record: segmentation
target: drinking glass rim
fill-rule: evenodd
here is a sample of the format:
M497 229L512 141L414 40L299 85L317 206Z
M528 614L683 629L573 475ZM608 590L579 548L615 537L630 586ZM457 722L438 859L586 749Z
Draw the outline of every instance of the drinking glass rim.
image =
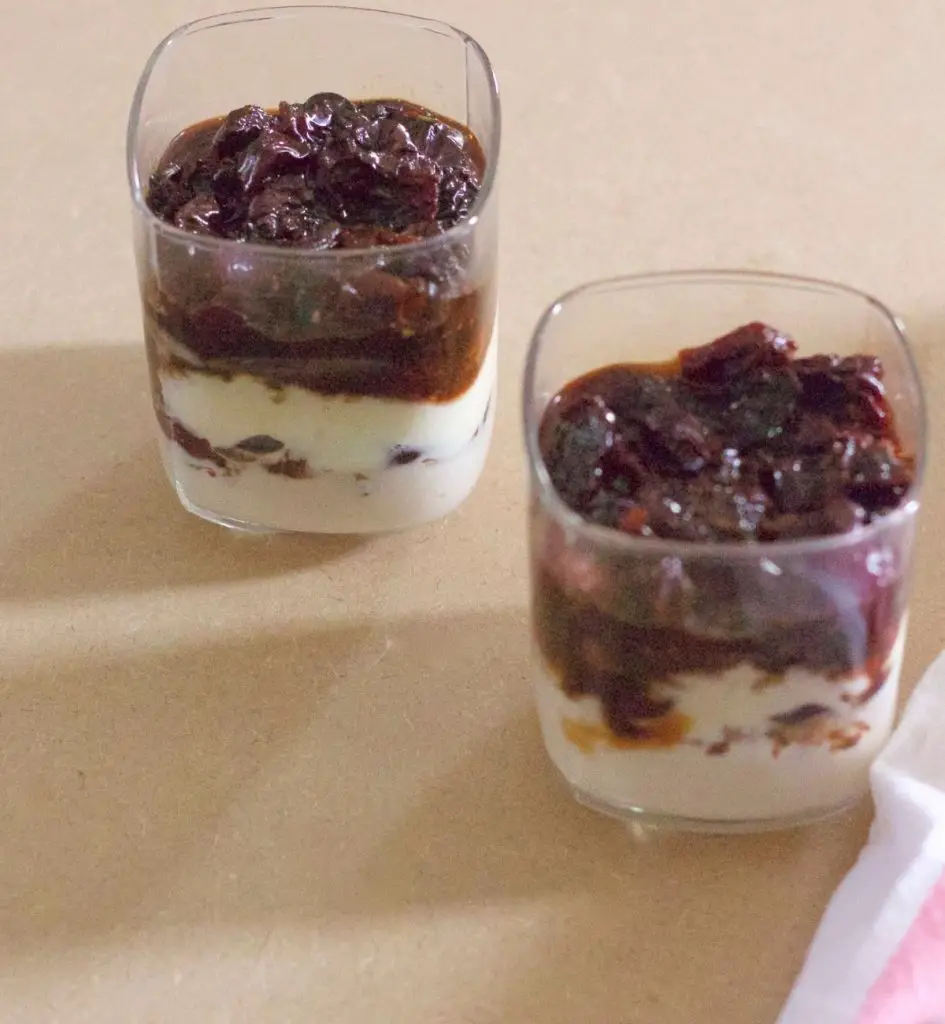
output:
M161 234L182 244L218 251L252 254L260 258L281 258L334 262L375 257L379 254L408 257L436 250L470 234L474 231L494 190L501 142L501 106L495 69L485 50L475 38L445 21L420 16L349 4L290 4L270 7L245 8L194 19L179 26L165 36L153 49L138 80L129 113L126 134L126 171L134 208ZM135 151L142 104L153 73L163 54L179 38L212 28L243 22L272 20L293 15L306 15L322 10L354 12L414 24L416 28L437 34L454 36L475 52L483 67L489 84L491 123L489 138L493 157L486 162L485 176L467 217L436 236L398 245L375 245L362 248L317 251L201 235L186 231L156 216L147 205Z
M893 528L915 516L919 508L925 470L928 426L926 397L914 355L903 321L875 296L848 285L814 277L766 271L697 268L612 276L585 282L566 291L548 305L540 317L529 341L522 387L522 419L531 479L536 486L538 499L553 518L571 532L580 533L599 546L610 547L621 553L658 557L715 558L743 560L772 559L833 551L854 545ZM918 427L914 455L915 473L912 485L900 506L869 523L841 534L760 542L685 541L658 537L640 537L588 521L565 503L554 488L539 448L538 437L541 415L530 408L540 353L548 326L571 301L587 293L676 284L721 284L726 282L763 284L849 296L861 300L874 308L892 329L905 360L916 397Z

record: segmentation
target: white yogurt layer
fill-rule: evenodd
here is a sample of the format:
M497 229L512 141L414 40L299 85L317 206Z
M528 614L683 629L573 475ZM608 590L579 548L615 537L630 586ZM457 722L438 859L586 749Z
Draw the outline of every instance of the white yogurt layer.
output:
M878 693L862 707L840 699L863 693L871 683L865 675L839 683L802 669L789 669L781 681L759 688L762 673L744 664L724 673L706 676L680 676L666 694L674 699L677 711L693 720L685 741L669 748L622 749L598 742L588 753L569 738L564 725L573 721L596 731L605 725L597 697L569 698L551 676L539 668L535 683L537 707L547 750L554 764L577 793L619 814L636 812L708 822L728 823L800 818L836 810L862 797L868 790L868 769L888 738L894 721L906 627L904 623L890 657L888 679ZM774 741L766 735L772 715L789 712L805 704L828 705L851 731L862 731L857 742L848 748L830 750L828 744L792 743L776 751ZM746 738L731 742L725 754L707 755L706 746L724 740L726 728L738 728Z
M471 493L481 473L486 458L494 422L494 410L490 407L486 422L476 436L450 458L435 462L415 461L409 464L387 468L372 474L354 474L328 470L303 479L292 479L267 472L262 465L250 465L235 476L211 475L212 467L201 466L177 445L162 436L160 442L165 467L183 505L200 515L239 528L329 533L368 533L398 530L440 518L457 508Z
M161 383L166 414L219 451L255 435L268 435L284 443L279 455L239 464L234 473L196 459L163 435L160 446L165 467L183 505L205 517L244 528L333 533L364 533L400 529L444 516L461 504L474 488L485 462L494 423L497 349L495 333L479 373L471 387L455 401L444 403L406 402L383 398L324 395L297 387L286 387L277 403L264 383L246 376L227 381L194 373L185 378L162 376ZM283 451L289 459L305 459L310 474L297 479L268 471L265 463L276 461ZM391 450L397 447L421 450L420 456L405 465L391 465Z
M313 469L368 473L384 468L393 445L421 449L432 458L450 458L466 445L482 421L496 382L497 347L494 334L479 374L469 389L452 402L409 402L385 398L321 394L292 384L276 392L256 377L241 374L230 380L194 372L184 377L161 375L161 385L166 411L197 436L208 440L215 448L228 448L253 435L267 435L280 440L295 458L304 458Z

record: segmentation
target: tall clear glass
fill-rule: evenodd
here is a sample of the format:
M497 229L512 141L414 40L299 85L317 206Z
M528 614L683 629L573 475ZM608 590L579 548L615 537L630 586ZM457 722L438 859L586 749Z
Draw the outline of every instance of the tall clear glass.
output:
M530 549L537 708L548 754L578 800L611 815L700 830L727 831L780 827L831 815L858 801L868 791L868 769L893 728L907 618L907 600L925 443L925 411L919 377L900 323L880 302L851 289L814 280L737 272L695 272L633 277L588 284L560 298L543 316L531 342L524 384L524 426L530 470ZM589 523L565 504L553 488L539 448L539 424L548 402L565 384L597 368L620 362L662 362L758 319L798 339L799 355L868 353L884 360L886 388L906 451L916 456L916 483L899 508L848 534L768 543L691 543L634 536ZM634 735L616 735L609 725L604 699L625 709L645 708Z
M440 517L457 507L474 488L487 454L495 411L497 195L500 119L496 81L488 57L473 39L448 25L424 19L348 7L298 6L237 12L195 21L176 30L157 47L147 64L135 94L128 131L128 167L151 384L165 468L183 506L205 518L238 529L352 533L398 529ZM185 128L250 103L272 110L282 101L299 102L324 91L359 100L404 99L472 130L486 159L482 185L466 218L441 234L406 244L316 251L191 234L154 216L146 203L150 175L169 143Z

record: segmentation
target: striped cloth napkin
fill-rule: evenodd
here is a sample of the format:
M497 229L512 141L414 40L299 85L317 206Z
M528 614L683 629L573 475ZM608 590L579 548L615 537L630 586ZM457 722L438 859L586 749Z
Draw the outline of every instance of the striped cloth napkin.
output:
M868 841L857 862L832 898L792 993L777 1024L945 1024L945 657L943 653L929 668L911 698L902 721L872 769L871 781L877 814Z

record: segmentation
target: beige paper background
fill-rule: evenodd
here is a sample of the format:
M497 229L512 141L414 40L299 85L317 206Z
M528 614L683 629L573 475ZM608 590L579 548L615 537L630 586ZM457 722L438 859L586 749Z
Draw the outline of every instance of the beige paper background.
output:
M4 13L2 40L3 141L0 147L0 420L4 469L0 503L0 1022L338 1022L342 1024L686 1024L693 1020L746 1024L773 1021L828 898L866 836L868 813L796 834L724 839L665 837L643 845L567 801L545 763L527 692L523 480L515 394L528 333L544 305L578 280L628 271L711 264L785 270L845 280L882 296L910 325L932 399L933 442L941 438L945 269L944 7L933 0L634 1L414 0L388 6L449 19L477 36L494 59L503 90L502 399L495 445L482 486L457 516L409 535L368 541L235 538L178 510L152 447L123 172L124 119L138 72L156 40L177 24L233 3L32 0ZM934 448L905 678L911 683L942 645L945 622L945 500Z

